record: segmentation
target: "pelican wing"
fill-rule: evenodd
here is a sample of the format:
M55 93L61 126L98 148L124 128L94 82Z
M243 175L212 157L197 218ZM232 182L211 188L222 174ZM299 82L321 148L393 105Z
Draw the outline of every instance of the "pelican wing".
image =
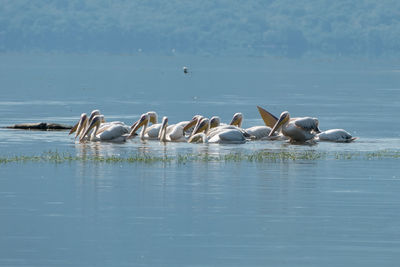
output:
M168 126L167 131L167 136L169 137L170 141L185 141L183 127L180 125L175 124L175 125Z
M305 117L303 118L298 118L294 120L294 124L298 127L299 127L307 131L309 131L313 130L318 129L318 120L314 118L309 117Z
M120 125L125 129L125 133L129 133L130 131L130 126L127 125L122 122L118 121L112 121L114 122L109 122L103 123L101 124L99 129L97 133L99 134L103 132L111 127L115 125Z
M105 130L102 133L98 134L98 138L103 141L113 141L116 139L118 139L125 134L126 134L126 129L123 125L117 124L109 127Z
M208 138L211 138L226 130L235 130L240 129L236 126L232 125L221 125L210 129L207 134Z
M274 127L275 124L278 120L279 119L272 114L259 106L257 106L259 112L266 126L270 127L270 128Z
M246 142L246 138L244 136L242 132L236 129L227 129L222 131L208 140L211 143L244 143Z
M158 136L161 129L162 124L160 123L156 123L158 124L153 124L147 128L145 134L147 134L149 139L158 139Z
M271 132L271 128L267 126L252 126L254 127L247 128L245 131L252 136L256 137L254 138L257 139L261 139L267 137L268 137L269 133Z

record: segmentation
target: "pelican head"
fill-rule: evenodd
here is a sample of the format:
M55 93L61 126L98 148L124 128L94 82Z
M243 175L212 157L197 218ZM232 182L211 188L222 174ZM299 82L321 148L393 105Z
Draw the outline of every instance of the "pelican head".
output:
M205 132L207 134L208 131L210 127L210 122L208 118L204 118L202 119L201 119L199 123L198 123L193 131L193 134L191 135L194 135L201 132Z
M242 125L243 117L242 113L235 113L230 123L230 125L234 125L240 128Z
M99 110L93 110L90 115L88 121L90 123L96 115L100 115L101 114Z
M213 116L212 118L211 116L210 123L210 129L213 128L218 127L220 124L220 118L217 116Z
M158 123L158 116L156 112L154 111L150 111L146 113L149 115L149 123L150 121L153 125L154 124Z
M84 117L85 115L87 120L87 115L86 113L82 113L80 119L71 129L69 133L69 135L70 135L78 130L79 126L80 122L81 123L83 115Z
M203 133L198 133L194 135L189 138L188 143L208 143L208 139L207 136Z
M88 122L88 118L86 113L82 113L79 121L78 124L76 131L75 138L77 138L81 133L82 132L83 132L86 127Z
M166 134L166 130L168 125L168 117L164 116L162 120L162 123L161 128L158 135L158 139L161 141L165 141Z
M290 121L290 115L288 111L283 111L285 112L282 112L278 120L273 127L269 134L269 137L273 136L274 132L280 128L280 127Z
M81 135L79 140L82 141L83 141L84 137L95 127L99 127L101 123L101 115L95 115L89 125L85 132Z
M183 128L184 132L188 131L190 128L198 124L198 122L204 117L200 115L196 115L194 116L193 116L192 120Z
M129 138L131 138L136 132L139 128L148 123L149 119L149 115L146 113L144 114L142 114L139 120L133 124L135 125L131 126L133 127L128 137Z

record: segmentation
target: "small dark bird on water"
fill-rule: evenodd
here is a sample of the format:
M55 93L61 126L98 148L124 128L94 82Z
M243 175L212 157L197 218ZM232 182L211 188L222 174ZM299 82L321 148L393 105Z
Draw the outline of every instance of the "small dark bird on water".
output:
M183 68L183 72L186 74L188 74L188 69L185 65Z

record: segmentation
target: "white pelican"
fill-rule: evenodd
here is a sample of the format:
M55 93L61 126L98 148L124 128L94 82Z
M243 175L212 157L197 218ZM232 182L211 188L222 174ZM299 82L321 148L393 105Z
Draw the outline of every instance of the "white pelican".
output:
M183 129L185 133L189 133L189 136L191 136L194 130L200 122L204 117L201 115L196 115L190 120L192 121L187 122Z
M221 124L220 119L218 116L213 116L209 121L210 126L210 130L213 129L222 129L222 127L232 129L233 127L232 126L238 127L240 128L242 124L243 117L242 113L235 113L229 125L224 123ZM195 115L189 123L184 127L184 132L188 131L188 129L192 127L196 128L196 127L204 117L201 115Z
M99 130L98 129L98 134L106 130L110 127L112 126L119 125L123 127L124 127L127 132L130 132L131 128L131 126L129 126L124 123L120 121L116 121L106 122L103 115L100 115L101 123Z
M71 133L75 132L75 139L77 138L86 127L88 120L87 114L86 113L82 113L80 119L77 124L75 124L69 133L69 134L73 134Z
M210 123L208 118L203 118L193 131L193 135L189 138L188 142L196 142L202 139L202 142L213 143L233 143L231 144L245 143L247 139L245 137L244 133L238 128L223 128L215 130L209 134L208 132L210 127ZM204 132L206 139L202 134L198 134Z
M161 129L162 124L160 123L158 123L158 117L157 113L153 111L150 111L146 113L148 115L148 119L146 127L144 134L144 138L147 139L158 139L158 136ZM136 126L135 123L132 127L132 129ZM150 123L152 123L152 125L147 125Z
M162 123L162 127L159 134L158 139L162 142L179 142L186 141L186 139L184 133L184 126L188 123L185 121L171 125L168 126L168 119L167 117L163 117Z
M221 126L226 126L231 125L239 127L241 127L243 119L243 117L242 113L235 113L230 123L228 124L223 123L221 124L219 116L214 116L210 118L210 129Z
M242 129L248 136L245 137L250 137L253 139L260 139L268 137L269 134L271 130L271 128L266 126L253 126L253 127ZM239 128L241 128L243 121L243 117L242 113L235 113L230 124L228 125L234 125L238 127ZM210 128L214 128L211 126L212 124L212 120L211 118L210 123ZM231 127L224 127L225 129Z
M80 119L72 128L69 133L69 135L79 130L79 125L81 125L85 124L83 120L85 119L82 117L86 117L86 123L89 122L89 124L95 115L100 115L100 111L98 110L93 110L91 113L89 118L88 119L86 113L82 113ZM75 137L78 137L76 136L80 134L76 134Z
M289 138L292 141L304 142L312 139L315 137L316 133L320 133L320 130L318 128L318 123L319 125L318 119L309 117L297 118L290 118L289 111L284 111L280 116L279 120L275 124L270 133L269 136L272 136L277 129L281 128L282 134Z
M254 136L254 139L258 140L262 139L266 139L270 140L273 139L275 140L278 136L278 134L274 132L271 137L274 137L272 138L269 137L270 134L272 129L278 120L275 116L264 109L258 106L257 107L259 112L266 126L254 126L246 129L244 130L250 134L250 135Z
M100 123L99 127L97 131L97 135L105 131L112 126L117 125L124 127L126 132L130 132L130 126L129 126L124 123L120 121L116 121L108 122L105 121L104 115L100 114L100 110L93 110L89 118L88 119L85 113L82 114L77 126L75 138L79 137L79 139L88 128L89 126L92 122L95 116L99 116ZM88 137L91 135L91 132L87 132L89 133L85 135ZM90 129L93 130L94 128Z
M357 137L352 137L352 135L346 131L342 129L332 129L330 130L322 131L316 135L316 140L319 141L341 142L351 142L357 139Z
M270 135L272 129L270 127L266 126L252 126L254 127L247 128L246 127L245 132L252 136L252 139L258 140L263 139L272 139L270 138L269 137L269 133ZM274 137L278 134L274 133L273 134Z
M230 123L229 124L221 123L220 121L220 117L218 116L214 116L210 118L210 129L215 128L221 126L234 126L241 127L242 123L243 117L242 113L235 113Z
M91 122L96 115L100 115L101 116L101 122L104 122L104 116L99 114L101 113L100 112L99 110L93 110L91 113L89 119L86 114L87 113L82 113L80 119L76 125L72 128L69 134L75 132L75 140L79 135L79 140L80 138L88 127Z
M210 138L217 134L221 131L230 129L237 130L241 131L245 138L257 138L254 136L245 129L241 128L243 120L243 116L242 113L235 113L230 123L231 124L220 124L220 120L218 116L213 116L209 121L210 126L209 129L207 136ZM252 130L257 130L255 129L249 129Z
M145 134L148 126L149 120L149 116L146 112L145 114L142 114L140 118L133 126L130 133L129 134L128 138L131 138L136 132L139 128L143 126L143 127L139 136L141 137L139 138L143 140L145 139L149 139L149 136Z
M208 129L207 134L208 137L211 138L216 135L217 135L223 131L226 130L233 130L241 132L241 134L246 138L250 138L248 139L255 138L251 135L245 130L236 126L232 125L222 125L217 127L211 128Z
M202 132L201 133L197 133L191 136L188 141L190 143L216 143L237 144L241 144L246 142L246 139L241 132L238 131L233 129L226 129L221 131L218 135L214 136L211 138Z
M130 139L136 132L139 128L143 126L142 130L140 134L140 137L142 140L147 139L159 139L160 133L162 127L162 123L156 124L151 125L150 127L148 126L149 122L154 122L152 119L152 114L148 112L149 113L142 114L141 117L131 128L132 129L129 135ZM182 127L183 131L190 130L197 121L193 117L192 121L183 121L173 125L168 126L167 130L167 134L172 132L171 131L174 126L178 130L179 127ZM174 137L171 138L174 139Z
M76 132L78 128L80 123L84 121L82 120L87 120L87 115L86 113L82 113L79 120L71 129L69 133L70 136L72 133Z
M96 109L97 110L93 110L90 115L88 121L89 122L91 122L96 115L101 115L101 112L100 111Z
M243 117L242 113L235 113L230 123L229 124L223 123L220 122L220 118L218 116L214 116L209 119L209 131L215 131L223 129L231 129L240 128L242 124ZM198 122L196 126L202 121L200 120L204 118L203 117L199 117L199 118Z
M95 114L100 116L100 124L97 134L99 134L106 130L110 127L115 125L119 125L123 126L126 130L128 132L130 131L131 127L120 121L116 121L106 122L104 115L100 114ZM92 115L91 116L87 122L87 128L89 124L90 125L95 115L90 114Z
M89 140L92 141L103 141L122 142L126 141L128 134L127 128L123 125L119 124L112 124L100 133L98 133L98 131L102 122L102 120L101 115L96 115L88 127L80 138L80 141L83 141L85 138L85 136L89 135ZM90 132L94 127L94 131Z

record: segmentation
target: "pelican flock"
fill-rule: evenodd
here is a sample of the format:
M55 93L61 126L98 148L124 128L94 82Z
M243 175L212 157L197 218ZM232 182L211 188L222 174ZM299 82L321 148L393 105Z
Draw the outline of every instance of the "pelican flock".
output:
M149 111L141 115L139 119L130 126L120 121L115 121L107 122L104 115L97 109L92 111L89 117L86 113L82 113L78 121L72 128L69 134L75 133L75 138L81 142L89 142L93 141L98 142L124 142L137 136L141 140L158 140L162 142L214 143L221 144L240 144L255 140L287 140L290 142L302 143L313 142L340 142L347 143L358 139L343 129L333 129L322 131L319 128L319 119L312 117L291 117L288 111L282 112L279 118L261 107L257 106L258 110L265 125L254 126L247 128L242 128L243 120L243 114L239 112L234 114L229 123L221 123L220 116L212 116L210 119L202 115L194 115L191 120L183 121L171 124L170 125L168 117L164 116L161 123L158 122L158 114L154 111ZM138 135L139 129L142 129Z

